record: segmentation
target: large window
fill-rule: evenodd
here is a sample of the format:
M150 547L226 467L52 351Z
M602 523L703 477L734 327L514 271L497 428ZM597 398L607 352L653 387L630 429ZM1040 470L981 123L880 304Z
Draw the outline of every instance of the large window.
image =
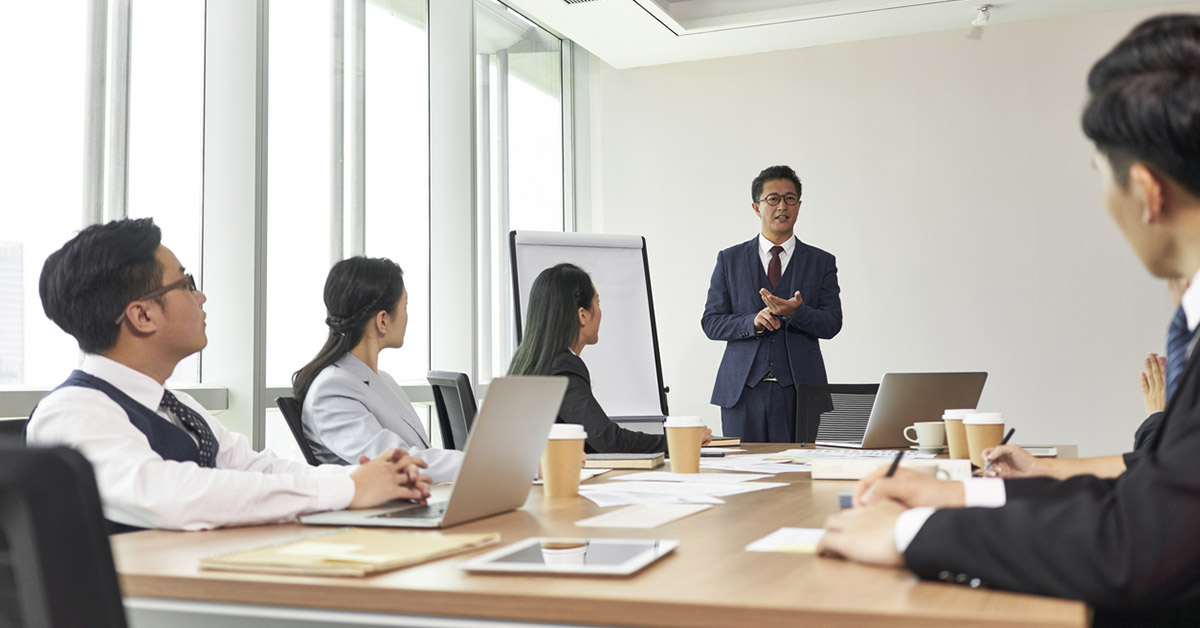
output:
M152 216L164 230L165 241L195 274L200 271L200 204L204 8L203 0L177 2L47 3L8 3L0 11L0 57L13 62L4 64L7 97L0 100L0 185L5 194L4 228L0 235L0 368L0 383L44 387L61 381L79 359L76 342L44 317L36 286L44 259L89 222L127 216ZM173 382L195 382L200 378L197 356L177 367ZM108 8L107 14L88 14L94 6ZM30 28L36 23L53 28Z
M429 398L423 379L435 354L440 368L458 368L483 385L506 367L513 348L507 237L509 229L564 229L563 41L494 0L230 0L81 0L67 3L9 3L0 8L0 49L8 98L0 98L0 188L4 195L0 249L0 384L36 392L54 386L78 363L77 343L44 317L36 287L43 259L85 225L125 217L152 217L163 228L164 239L202 286L222 295L210 303L208 363L199 354L180 364L172 377L212 408L228 408L226 424L252 434L255 443L290 449L291 438L272 409L274 396L290 390L290 376L315 354L326 338L323 284L330 265L350 255L387 256L403 266L409 294L409 326L404 348L383 353L379 366L411 388L413 398ZM0 390L0 417L26 415L33 404L26 393ZM453 293L454 333L430 335L432 303L445 315L448 293ZM465 67L466 49L472 35L478 54L474 68ZM459 103L462 109L430 111L430 101ZM473 126L480 130L473 143L458 134ZM429 24L435 18L439 36L430 47ZM441 288L430 285L431 269L437 269ZM456 259L478 260L476 266L446 263Z
M404 348L380 354L380 367L399 380L422 380L429 367L429 339L428 114L428 67L423 0L298 0L271 4L269 32L267 355L267 387L289 388L292 375L315 355L327 338L323 288L328 269L337 261L353 255L391 258L403 267L409 296L409 321ZM267 447L289 449L290 436L274 411L267 417Z
M152 217L163 230L163 244L172 250L201 286L204 281L201 246L201 222L203 154L204 34L204 0L174 0L170 2L133 2L130 14L128 104L127 199L126 212L129 217ZM200 382L200 353L186 359L177 366L170 381L175 384Z
M477 113L479 192L478 217L481 242L479 272L481 277L478 308L481 382L505 373L515 347L509 244L509 230L563 231L564 227L563 162L563 98L562 41L496 0L476 0Z
M87 10L86 3L10 3L0 5L0 57L4 62L4 97L0 99L0 189L3 195L3 227L0 231L0 336L0 383L43 386L57 384L77 361L77 344L43 315L37 287L42 261L82 226L82 181ZM40 23L54 28L33 28Z

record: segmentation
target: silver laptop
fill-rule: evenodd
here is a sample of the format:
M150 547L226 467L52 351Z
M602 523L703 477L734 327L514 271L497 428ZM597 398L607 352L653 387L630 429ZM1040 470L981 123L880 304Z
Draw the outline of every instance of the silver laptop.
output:
M373 509L335 511L301 516L301 522L306 524L329 525L441 528L510 511L522 506L526 500L552 425L556 419L567 385L566 377L500 377L492 380L468 439L459 473L447 500L431 499L427 506L406 502L395 502Z
M987 372L958 372L954 373L887 373L883 377L868 417L838 411L836 401L834 411L822 414L815 444L821 446L879 449L907 448L910 444L903 436L904 427L918 421L940 420L945 409L976 408L987 377Z

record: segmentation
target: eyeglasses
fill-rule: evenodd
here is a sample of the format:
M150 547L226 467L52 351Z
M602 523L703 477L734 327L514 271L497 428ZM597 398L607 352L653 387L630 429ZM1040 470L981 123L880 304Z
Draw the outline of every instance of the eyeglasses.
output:
M163 286L132 301L143 301L159 297L179 288L186 287L189 292L194 292L197 288L192 274L185 274L182 278L169 284ZM120 324L125 315L123 313L115 320L116 324Z
M772 194L758 200L760 202L766 202L769 206L774 207L779 205L781 200L786 203L787 206L797 206L800 202L799 196L792 194L781 196L777 194Z

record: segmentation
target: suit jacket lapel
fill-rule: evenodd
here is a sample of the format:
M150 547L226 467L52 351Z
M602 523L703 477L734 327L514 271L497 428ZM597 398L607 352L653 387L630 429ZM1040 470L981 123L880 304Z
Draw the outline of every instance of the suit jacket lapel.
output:
M748 295L750 304L758 303L760 300L758 293L761 282L762 267L759 253L758 236L756 236L745 244L743 255L745 264L747 271L747 290L744 294ZM762 308L758 307L755 311Z

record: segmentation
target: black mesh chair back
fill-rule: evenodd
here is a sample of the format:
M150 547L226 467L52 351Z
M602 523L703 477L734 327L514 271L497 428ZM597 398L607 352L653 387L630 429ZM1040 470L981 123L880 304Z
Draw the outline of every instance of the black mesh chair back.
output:
M796 384L796 441L802 443L810 443L818 440L825 441L862 442L879 384Z
M7 436L0 438L0 626L22 628L60 628L86 626L90 628L124 628L127 624L93 470L83 455L69 448L29 448Z
M18 418L16 419L0 419L0 437L12 437L24 441L24 430L29 419Z
M429 371L427 379L431 385L443 442L443 448L461 450L465 448L468 436L476 416L477 409L475 400L468 377L465 373L441 371Z
M293 397L276 397L276 404L285 420L307 463L314 466L321 464L316 457L311 444L305 435L301 420L301 403Z

